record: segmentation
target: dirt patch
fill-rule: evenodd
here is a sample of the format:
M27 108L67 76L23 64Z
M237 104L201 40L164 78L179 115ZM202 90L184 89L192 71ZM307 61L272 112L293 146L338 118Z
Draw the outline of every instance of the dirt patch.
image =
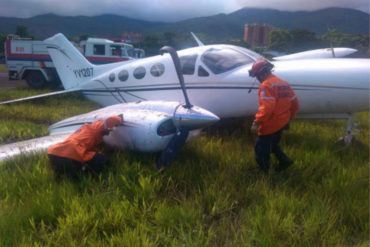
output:
M4 72L0 72L0 90L5 89L25 88L28 88L28 86L25 80L9 80L8 77L8 73Z

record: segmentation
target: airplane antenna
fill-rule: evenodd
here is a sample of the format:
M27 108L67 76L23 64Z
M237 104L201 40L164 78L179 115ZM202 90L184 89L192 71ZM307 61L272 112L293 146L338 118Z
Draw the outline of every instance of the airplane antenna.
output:
M184 107L188 109L189 109L193 106L190 103L187 93L184 81L183 72L182 74L181 64L177 53L175 49L169 46L165 46L160 49L161 56L162 55L165 53L169 53L171 56L174 63L177 74L183 93L185 100L186 103Z
M192 31L191 34L195 40L197 42L198 46L204 46L204 45Z
M327 24L327 26L328 32L330 41L330 45L332 53L333 58L337 57L335 55L335 54L333 46L332 34L330 32L331 30Z

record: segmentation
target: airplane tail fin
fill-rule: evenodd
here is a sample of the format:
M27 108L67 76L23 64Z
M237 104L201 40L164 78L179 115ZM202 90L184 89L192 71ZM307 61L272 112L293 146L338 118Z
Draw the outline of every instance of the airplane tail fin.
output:
M66 38L63 34L59 33L50 38L43 41L47 44L47 48L55 67L63 85L65 89L75 88L83 82L93 78L95 65L91 64Z

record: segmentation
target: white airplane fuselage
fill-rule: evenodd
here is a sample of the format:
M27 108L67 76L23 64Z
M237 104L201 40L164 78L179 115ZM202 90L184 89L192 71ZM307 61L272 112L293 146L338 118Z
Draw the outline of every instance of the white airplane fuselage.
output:
M178 52L180 57L197 54L193 75L183 74L190 101L194 104L210 111L222 118L248 116L255 114L258 108L257 90L260 84L256 79L248 76L248 71L251 67L256 57L244 48L225 45L212 45L187 49ZM274 61L275 68L273 73L287 81L295 91L300 103L299 114L334 113L351 113L369 110L369 87L370 59L311 59L295 61ZM178 80L173 63L169 55L156 56L125 63L81 84L84 94L87 98L104 106L125 102L144 100L153 100L180 101L184 99ZM247 56L251 56L251 62L222 73L216 74L205 64L202 58L202 54L209 49L233 49L243 53ZM156 63L164 65L164 73L160 76L153 76L151 71ZM140 67L144 68L145 74L141 79L134 78L134 71ZM119 74L123 71L127 72L128 79L124 81L119 80ZM199 71L206 72L206 76Z

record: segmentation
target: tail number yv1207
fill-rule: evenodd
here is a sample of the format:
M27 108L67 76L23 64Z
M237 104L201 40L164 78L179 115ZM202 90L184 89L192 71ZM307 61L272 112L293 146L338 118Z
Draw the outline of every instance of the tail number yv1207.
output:
M74 74L75 74L76 78L82 78L93 77L93 68L91 67L87 68L85 68L73 70Z

